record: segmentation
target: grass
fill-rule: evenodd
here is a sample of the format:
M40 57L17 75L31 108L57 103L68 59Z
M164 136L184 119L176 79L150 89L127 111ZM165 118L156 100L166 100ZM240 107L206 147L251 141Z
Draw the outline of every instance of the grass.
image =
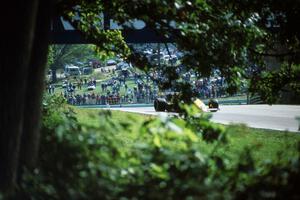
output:
M261 161L269 159L273 159L277 156L278 152L284 152L284 156L287 158L294 154L296 151L296 147L300 140L300 135L296 133L287 132L281 131L250 128L244 125L226 125L227 134L228 138L228 146L219 148L216 150L221 154L225 154L229 156L236 156L246 148L252 149L252 155L257 161ZM112 120L119 123L130 122L134 125L131 130L137 132L142 125L144 121L153 118L153 116L144 115L138 114L119 111L112 111ZM100 110L98 109L74 108L78 118L79 122L87 125L96 126L96 128L99 123L99 114ZM206 152L212 150L212 145L203 142L203 146ZM128 140L131 136L124 135L124 139Z
M126 112L118 111L112 111L111 114L111 119L119 124L126 123L134 124L134 126L131 126L130 129L132 131L125 131L127 132L120 134L115 135L126 144L124 147L129 148L133 148L134 144L135 141L139 140L138 136L139 130L141 127L144 121L148 119L151 119L152 116L138 114ZM97 109L88 109L78 108L74 107L74 109L77 114L77 118L79 122L85 125L94 127L99 128L103 122L99 120L104 119L99 116L101 110Z
M99 118L99 114L101 110L97 109L82 108L78 108L74 107L75 112L77 113L77 117L78 121L86 125L98 127ZM111 111L112 117L113 120L117 122L122 122L134 121L136 125L141 125L143 121L151 118L151 116L138 114L134 113L125 112L119 111Z
M237 153L242 151L246 147L253 150L252 153L254 158L261 159L271 159L275 158L279 151L283 151L286 157L291 156L296 151L297 145L300 141L300 135L296 133L281 131L270 130L262 129L250 128L244 125L228 125L228 130L230 150L233 153Z

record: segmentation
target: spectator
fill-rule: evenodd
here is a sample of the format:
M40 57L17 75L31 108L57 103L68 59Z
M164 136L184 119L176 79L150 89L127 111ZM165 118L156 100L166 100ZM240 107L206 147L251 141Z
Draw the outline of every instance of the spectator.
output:
M51 89L51 84L48 84L47 86L48 92L50 95L52 90Z
M55 86L51 84L51 93L53 94L55 90Z

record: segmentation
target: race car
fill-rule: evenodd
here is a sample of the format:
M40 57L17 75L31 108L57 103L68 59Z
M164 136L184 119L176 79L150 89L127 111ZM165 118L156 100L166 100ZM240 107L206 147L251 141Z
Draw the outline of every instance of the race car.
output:
M167 111L168 112L180 112L180 108L178 103L173 103L175 102L167 98L156 98L154 102L154 105L155 111L159 112L163 112ZM206 112L217 112L219 109L219 105L218 100L214 99L210 99L208 102L208 106L207 106L198 98L196 98L193 102L195 106L199 108L201 111Z

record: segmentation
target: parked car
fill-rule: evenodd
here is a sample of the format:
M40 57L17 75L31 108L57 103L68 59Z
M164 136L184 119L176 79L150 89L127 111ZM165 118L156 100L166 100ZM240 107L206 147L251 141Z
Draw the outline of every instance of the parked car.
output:
M131 67L132 67L131 63L123 62L121 62L116 65L116 70L120 70L127 69Z
M86 67L82 68L82 74L87 75L92 73L93 72L93 68L91 67Z
M106 66L112 66L117 65L116 61L112 59L111 59L106 62Z
M66 65L65 68L64 73L66 77L75 76L80 76L81 74L80 68L78 66L70 65Z
M86 88L89 90L95 90L96 89L95 85L90 85Z

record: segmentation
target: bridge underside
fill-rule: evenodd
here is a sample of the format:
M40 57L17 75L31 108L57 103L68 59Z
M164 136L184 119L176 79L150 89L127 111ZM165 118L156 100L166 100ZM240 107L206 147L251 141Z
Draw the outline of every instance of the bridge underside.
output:
M124 38L124 40L128 43L165 43L172 42L174 38L166 38L157 34L156 32L150 29L142 29L140 30L122 30L122 34ZM80 33L80 31L74 30L62 30L64 31L59 31L51 32L51 43L54 44L86 44L93 43L93 41L91 40L86 39L83 34Z
M51 28L50 43L53 44L90 44L95 42L84 37L84 35L79 31L70 26L68 22L63 20L61 17L55 17L52 21ZM127 43L167 43L175 41L172 37L168 38L165 37L156 30L151 29L146 26L141 29L120 29L124 38ZM104 20L104 26L106 30L113 29L110 24L110 20L105 17ZM172 31L177 31L176 29Z

